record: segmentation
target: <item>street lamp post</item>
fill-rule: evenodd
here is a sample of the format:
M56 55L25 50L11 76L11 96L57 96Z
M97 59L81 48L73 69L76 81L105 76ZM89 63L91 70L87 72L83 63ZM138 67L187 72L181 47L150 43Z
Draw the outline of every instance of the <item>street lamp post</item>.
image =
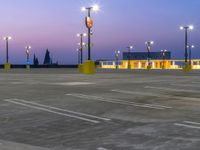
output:
M188 45L187 47L189 50L189 66L192 67L192 49L196 47L193 45Z
M185 30L185 68L187 68L188 64L188 30L192 30L195 28L191 25L189 26L181 26L180 28L181 30Z
M133 49L133 46L129 46L127 47L128 49L128 69L131 69L131 61L130 63L131 59L131 49Z
M10 39L11 41L12 37L8 36L6 36L7 37L4 37L5 42L6 40L6 64L10 63L9 62L9 53L8 52L9 48L9 44L8 43Z
M26 59L26 63L27 69L30 69L30 52L31 46L27 46L25 47L26 51L26 54L27 58Z
M151 61L150 54L151 48L154 43L153 41L149 41L145 42L145 43L147 47L148 53L148 59L147 57L148 61L148 67L146 68L150 69L151 67Z
M78 66L80 63L80 49L78 47L77 51L78 57L77 63L78 61Z
M91 17L91 11L97 12L98 10L99 12L99 6L98 5L94 5L90 7L82 7L82 9L80 10L84 11L88 11L88 15L85 20L86 24L86 26L88 29L88 60L91 60L91 30L93 26L93 21Z
M116 61L115 64L117 70L119 67L119 57L120 51L115 51L115 57Z
M167 50L161 50L162 57L163 61L162 65L162 69L165 69L165 57Z
M25 49L26 49L26 53L27 59L26 60L26 64L30 64L30 52L31 46L26 46Z
M85 33L80 33L82 34L77 34L78 37L80 37L80 50L79 48L80 52L80 62L78 63L83 64L83 46L85 46L85 43L83 41L83 37L87 36L87 34Z

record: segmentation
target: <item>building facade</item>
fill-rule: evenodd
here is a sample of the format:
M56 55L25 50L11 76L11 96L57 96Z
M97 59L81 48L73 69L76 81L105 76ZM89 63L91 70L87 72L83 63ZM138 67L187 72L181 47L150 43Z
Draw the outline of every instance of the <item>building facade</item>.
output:
M109 61L101 61L99 62L99 66L100 68L111 69L119 68L120 69L147 69L148 65L148 53L144 52L136 52L130 53L126 52L124 53L123 54L123 60L117 61L119 60ZM152 68L150 69L182 69L185 63L185 61L183 60L172 60L171 57L171 52L166 52L163 60L163 54L160 52L151 52L150 55L150 59ZM200 69L200 59L194 59L191 61L191 65L193 69Z
M184 65L184 60L166 60L163 62L163 60L151 60L152 68L153 69L163 69L163 65L164 63L164 69L182 69ZM118 63L115 61L100 61L99 64L99 68L110 69L117 69L115 68L124 69L128 69L128 65L129 61L127 60L120 60L122 61L118 61ZM147 69L148 63L148 61L146 60L131 60L130 63L130 69ZM200 59L193 59L191 63L192 67L192 69L200 69ZM119 67L116 67L117 66Z
M148 58L148 53L146 52L134 52L128 53L130 52L124 52L123 55L123 60L130 60L128 59L133 60L147 60ZM150 59L155 60L162 60L163 58L163 53L159 52L150 52ZM171 58L171 52L165 52L164 55L165 53L164 57L165 59L170 60Z

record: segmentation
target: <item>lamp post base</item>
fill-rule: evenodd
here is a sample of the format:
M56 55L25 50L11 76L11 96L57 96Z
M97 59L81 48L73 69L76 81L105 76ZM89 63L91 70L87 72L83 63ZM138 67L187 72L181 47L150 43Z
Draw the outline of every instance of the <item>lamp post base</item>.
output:
M132 69L130 63L128 66L129 71L130 70Z
M78 69L80 73L84 73L84 66L85 65L81 64L79 66L78 64Z
M147 71L148 70L152 69L152 65L148 65L147 67Z
M4 70L9 71L11 68L11 64L7 63L5 64L4 65Z
M162 69L165 70L167 68L164 66L162 66Z
M84 62L83 73L86 74L95 74L96 73L95 62L93 61L88 60Z
M30 69L30 65L26 65L26 69L30 70L28 69Z
M183 68L184 73L185 72L188 72L192 70L192 66L190 64L186 63Z

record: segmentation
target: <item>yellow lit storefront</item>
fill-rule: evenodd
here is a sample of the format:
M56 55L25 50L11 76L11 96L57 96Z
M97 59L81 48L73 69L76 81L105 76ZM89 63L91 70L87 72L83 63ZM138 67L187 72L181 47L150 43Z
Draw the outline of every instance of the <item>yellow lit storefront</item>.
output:
M152 68L152 69L182 69L184 65L184 60L165 60L163 63L163 60L151 60ZM122 60L117 62L115 61L101 61L99 62L99 66L100 68L109 69L116 69L118 65L119 70L120 69L128 69L129 60ZM148 63L148 61L146 60L131 60L130 63L130 68L133 69L147 69ZM200 59L193 59L191 63L192 69L200 69ZM164 68L163 67L164 65Z

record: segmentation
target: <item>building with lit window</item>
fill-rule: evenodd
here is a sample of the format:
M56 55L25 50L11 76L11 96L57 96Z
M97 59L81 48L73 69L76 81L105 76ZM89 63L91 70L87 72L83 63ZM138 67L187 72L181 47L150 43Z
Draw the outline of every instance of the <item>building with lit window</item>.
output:
M129 58L130 56L130 60L147 60L148 58L148 53L146 52L135 52L127 53L129 52L124 52L123 55L123 60L129 60ZM163 60L163 54L160 52L150 52L150 58L153 60ZM165 54L164 58L167 60L171 60L171 52L165 52Z
M124 52L123 55L123 60L119 60L117 63L117 60L109 61L101 61L98 63L100 68L111 69L119 68L120 69L128 69L129 67L129 62L130 64L130 69L147 69L148 63L148 53L146 52L135 52L127 53L129 52ZM175 60L171 59L171 52L165 52L164 59L163 58L163 54L160 52L151 52L150 55L150 57L152 69L182 69L185 63L185 60ZM191 64L193 69L200 69L200 59L192 59Z

